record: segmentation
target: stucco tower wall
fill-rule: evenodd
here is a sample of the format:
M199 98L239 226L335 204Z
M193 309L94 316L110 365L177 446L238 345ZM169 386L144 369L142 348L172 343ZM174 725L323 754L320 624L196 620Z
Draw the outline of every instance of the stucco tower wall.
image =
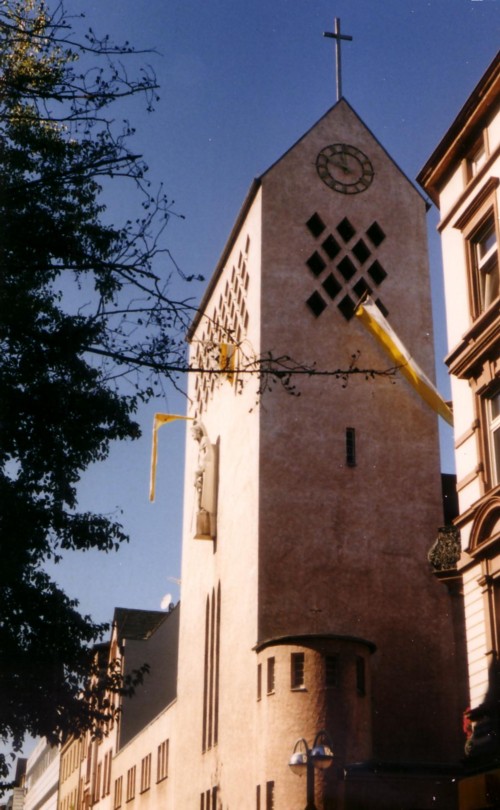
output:
M446 724L437 728L433 742L427 737L428 712L437 717L454 716L455 708L446 704L453 673L441 639L452 637L447 596L430 575L426 555L441 521L437 418L399 375L371 380L350 376L346 384L329 377L299 378L300 398L276 390L265 396L261 407L259 489L259 642L282 635L324 632L361 637L377 645L373 659L374 755L397 759L432 758L446 751ZM262 294L262 348L321 369L348 368L353 354L359 352L357 365L370 369L386 369L391 363L356 318L346 320L321 287L336 258L317 279L305 263L315 250L325 257L321 242L331 233L347 253L361 236L388 274L380 285L370 284L387 309L391 325L429 376L433 376L433 347L424 201L345 102L340 103L263 177ZM349 143L369 156L375 172L371 186L359 195L340 194L323 184L315 170L316 155L326 144ZM314 290L320 290L329 306L316 318L305 303ZM356 429L356 466L346 465L346 427ZM376 220L386 237L375 251L365 233ZM316 213L327 228L315 239L305 224ZM345 243L336 228L347 217L357 234ZM372 258L356 271L352 284L365 272Z

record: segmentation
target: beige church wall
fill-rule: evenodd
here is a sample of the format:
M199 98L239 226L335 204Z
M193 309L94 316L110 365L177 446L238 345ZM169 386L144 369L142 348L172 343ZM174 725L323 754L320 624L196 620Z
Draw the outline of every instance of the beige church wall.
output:
M426 554L442 521L436 418L400 378L371 380L349 378L346 388L337 380L299 378L300 398L276 390L265 397L261 414L259 641L289 633L331 632L358 636L378 645L373 664L378 714L386 719L374 731L380 755L402 757L416 752L424 758L433 756L432 747L423 742L428 719L414 709L422 700L437 715L444 709L442 679L449 676L449 651L442 653L442 633L452 634L446 593L429 575ZM316 363L319 369L346 368L354 351L360 350L358 365L368 368L386 368L391 364L356 319L346 322L332 304L316 319L304 302L319 285L304 263L318 245L304 225L313 213L319 213L330 233L346 215L361 235L376 219L387 235L376 254L388 276L376 291L389 311L390 323L427 373L433 375L432 331L428 281L424 202L343 102L263 177L263 241L262 348L279 354L288 353L299 362ZM335 142L350 143L370 157L376 176L369 189L358 195L339 195L321 182L314 166L320 148ZM358 463L352 469L345 465L345 428L356 427ZM440 734L447 735L447 729L436 729L436 748L442 748ZM411 684L411 695L395 687L400 682Z
M195 762L189 780L177 786L179 807L199 806L200 794L218 785L228 806L242 806L255 791L255 779L246 754L249 746L253 751L256 687L255 644L256 640L258 475L259 419L255 406L257 385L254 378L241 376L241 384L220 378L199 415L211 442L218 447L218 471L217 536L215 541L194 539L196 511L194 481L199 448L192 436L190 423L186 429L186 473L181 601L181 620L178 693L179 721L182 732L177 751L180 772L185 772L185 761ZM249 279L245 302L249 317L243 348L247 359L259 352L260 316L260 195L256 196L204 309L210 318L226 293L226 285L239 261L240 254L244 253ZM219 742L202 754L205 615L207 599L220 584ZM207 325L203 317L192 339L191 352ZM190 379L189 392L191 403L188 414L195 415L194 379Z

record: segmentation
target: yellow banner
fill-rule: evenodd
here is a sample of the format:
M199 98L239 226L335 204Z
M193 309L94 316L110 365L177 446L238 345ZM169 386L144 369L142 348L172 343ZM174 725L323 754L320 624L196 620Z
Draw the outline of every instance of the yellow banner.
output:
M219 367L231 384L234 382L234 373L236 365L237 347L235 344L225 343L221 343L219 346Z
M355 314L375 337L403 375L419 394L423 400L449 424L453 426L453 415L451 409L441 396L433 384L419 367L396 335L378 307L368 295L357 307Z
M156 413L154 416L153 424L152 447L152 452L150 478L149 500L153 502L155 498L155 489L156 475L157 457L158 429L163 425L169 422L177 420L191 420L194 418L180 415Z

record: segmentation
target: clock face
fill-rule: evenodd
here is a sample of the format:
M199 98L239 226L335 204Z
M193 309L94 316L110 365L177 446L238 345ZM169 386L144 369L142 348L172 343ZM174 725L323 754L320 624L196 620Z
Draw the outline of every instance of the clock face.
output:
M333 144L322 149L318 155L316 162L317 171L324 183L337 192L348 194L355 194L366 190L372 182L374 174L373 166L367 156L357 148L347 144Z

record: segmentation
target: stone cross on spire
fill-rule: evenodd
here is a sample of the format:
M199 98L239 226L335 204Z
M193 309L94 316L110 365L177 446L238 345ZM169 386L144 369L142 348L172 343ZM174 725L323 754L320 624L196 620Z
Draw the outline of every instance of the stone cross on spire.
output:
M339 101L342 96L341 62L341 40L352 41L353 37L348 35L341 34L340 29L340 19L335 17L334 22L334 33L324 32L323 36L335 39L336 53L336 81L337 101Z

